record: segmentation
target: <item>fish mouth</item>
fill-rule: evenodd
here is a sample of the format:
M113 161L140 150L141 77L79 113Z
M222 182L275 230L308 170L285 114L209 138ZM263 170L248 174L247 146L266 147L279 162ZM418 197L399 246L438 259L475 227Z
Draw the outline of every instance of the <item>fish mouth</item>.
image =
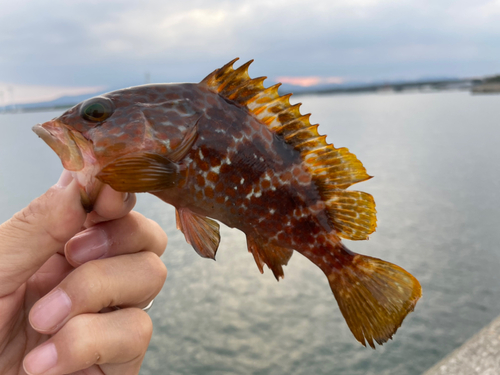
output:
M61 122L57 120L52 120L42 124L37 124L32 129L41 139L45 141L60 158L65 169L69 171L78 171L84 169L84 159L76 140L75 134L76 132L70 130Z
M94 153L92 141L88 140L79 132L70 129L62 122L56 119L44 123L35 125L32 129L39 137L46 142L59 157L65 169L72 172L73 177L76 179L80 187L81 202L84 209L88 212L92 211L95 202L103 184L95 177L100 168Z

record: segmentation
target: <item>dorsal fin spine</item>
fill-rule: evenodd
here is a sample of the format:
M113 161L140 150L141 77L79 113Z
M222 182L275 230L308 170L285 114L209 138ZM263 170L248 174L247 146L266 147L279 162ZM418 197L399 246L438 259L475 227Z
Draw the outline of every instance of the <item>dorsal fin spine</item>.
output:
M286 132L282 132L278 133L276 129L278 128L282 128L284 123L287 123L295 120L301 116L299 109L301 102L296 104L287 106L279 112L269 117L264 118L265 122L268 126L279 134L284 136Z
M298 103L291 105L289 103L289 107L282 109L277 115L282 117L282 118L286 117L283 115L290 115L290 120L286 119L289 121L284 121L281 123L285 123L290 121L301 117L300 110L299 110L302 104L303 103ZM289 93L288 100L289 102L289 97L292 95L290 94Z
M241 77L238 73L237 71L232 71L231 73L224 77L223 81L220 83L219 88L219 93L224 96L229 92L235 89L236 88L238 88L240 83L243 82L245 77Z
M302 128L294 132L289 133L285 135L284 136L285 140L293 144L307 140L311 138L312 137L319 136L317 129L319 125L320 124L315 124L305 128Z
M280 123L280 126L276 127L275 130L278 134L285 134L289 132L293 132L303 127L306 127L310 125L309 119L311 115L310 113L309 113L293 119L283 124Z
M221 68L217 70L215 75L215 79L219 79L227 74L227 72L230 72L235 62L239 60L239 58L236 58L226 64Z
M277 96L273 100L269 101L267 101L263 104L259 103L259 100L256 101L256 105L253 114L258 115L263 112L267 110L269 111L271 109L275 107L280 108L280 111L285 109L290 106L289 99L289 97L293 94L286 94L288 95L281 96ZM276 112L272 112L273 114L277 114L278 112L277 110Z
M331 153L338 149L334 148L333 145L323 145L325 146L320 146L316 148L304 151L302 154L303 156L306 160L306 162L309 157L311 159L316 158L324 154Z
M248 74L248 67L252 61L251 60L229 74L225 79L224 85L220 85L219 92L220 94L227 97L230 93L241 88L243 83L249 82L250 78Z
M251 64L254 60L252 59L243 64L234 71L240 73L245 72L248 76L248 69Z
M278 96L278 89L281 85L281 83L278 83L274 85L264 89L258 93L252 98L248 100L245 104L250 108L254 107L254 108L259 106L262 102L266 102L267 98L272 97L270 98L274 98ZM261 101L258 100L260 99Z
M268 77L256 77L258 78L251 79L238 88L237 88L228 94L228 99L233 100L243 105L247 102L246 101L252 98L259 92L260 88L264 89L263 88L263 81ZM245 95L245 91L248 93Z
M312 148L315 148L318 144L327 146L326 139L326 135L322 135L308 139L303 142L296 145L294 146L297 148L304 150L308 150Z

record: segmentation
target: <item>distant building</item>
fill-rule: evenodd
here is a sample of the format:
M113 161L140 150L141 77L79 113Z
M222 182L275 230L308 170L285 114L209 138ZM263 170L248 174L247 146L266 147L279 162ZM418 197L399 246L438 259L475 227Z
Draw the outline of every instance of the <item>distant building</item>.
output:
M472 93L477 94L483 94L500 93L500 75L495 75L495 76L484 78L486 79L481 80L478 84L474 85L471 91Z

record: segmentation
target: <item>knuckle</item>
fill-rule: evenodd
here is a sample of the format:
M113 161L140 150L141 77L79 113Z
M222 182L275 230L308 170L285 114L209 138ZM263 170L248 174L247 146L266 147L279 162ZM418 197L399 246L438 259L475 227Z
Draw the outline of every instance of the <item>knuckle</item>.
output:
M145 219L145 216L142 214L136 211L131 211L129 214L133 219L137 221L141 221Z
M8 223L15 233L19 233L20 235L41 230L55 242L63 244L67 240L50 230L44 225L46 220L44 220L48 212L51 212L49 205L50 198L54 193L53 188L51 188L43 195L29 203L29 205L22 210L16 213Z
M114 312L102 314L86 314L78 315L69 320L60 332L55 336L65 355L65 359L70 362L75 369L83 364L87 367L93 364L120 363L136 358L141 358L146 352L152 336L153 328L152 322L148 314L139 309L133 308L129 308Z
M78 337L78 340L64 340L69 342L71 346L71 352L76 355L86 353L96 353L95 359L99 358L96 341L96 338L101 330L100 329L97 318L94 314L84 314L82 315L77 315L68 321L63 328L65 336L69 338Z
M146 351L152 336L153 330L153 324L151 319L149 315L145 312L139 309L130 309L132 314L134 314L133 319L136 324L132 325L134 328L131 333L133 335L132 339L136 341L143 352Z
M159 252L160 256L164 252L166 248L168 243L168 239L167 235L162 228L156 221L149 219L147 219L147 225L149 226L149 230L155 235L153 236L155 243L156 247L160 250Z
M19 236L23 234L28 234L40 236L46 236L53 242L60 245L64 245L74 232L76 228L81 226L80 220L84 214L80 205L74 206L58 205L58 199L57 195L60 194L57 187L51 187L46 193L30 202L30 204L22 210L16 213L6 224L14 231L13 234ZM53 225L56 221L60 225Z
M148 251L141 253L141 254L144 259L146 267L149 271L151 275L153 275L155 279L158 278L162 280L162 285L167 275L167 270L165 265L159 257L158 254Z
M106 287L105 286L110 284L106 280L105 273L100 265L98 261L89 261L76 269L72 274L71 280L73 284L77 285L78 292L87 297L87 299L91 299L103 293Z
M151 275L153 282L154 297L155 296L159 293L163 286L165 282L167 275L167 269L165 265L161 260L160 258L156 257L157 259L155 263L154 269Z

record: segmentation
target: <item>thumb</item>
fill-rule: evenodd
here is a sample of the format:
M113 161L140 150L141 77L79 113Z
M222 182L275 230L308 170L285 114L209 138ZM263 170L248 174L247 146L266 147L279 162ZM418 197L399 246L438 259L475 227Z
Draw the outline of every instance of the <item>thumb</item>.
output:
M0 296L4 296L13 292L26 281L55 253L63 250L65 243L80 230L87 217L81 205L77 182L71 178L69 172L64 171L57 184L52 187L44 194L30 203L27 207L17 213L9 220L0 226Z

